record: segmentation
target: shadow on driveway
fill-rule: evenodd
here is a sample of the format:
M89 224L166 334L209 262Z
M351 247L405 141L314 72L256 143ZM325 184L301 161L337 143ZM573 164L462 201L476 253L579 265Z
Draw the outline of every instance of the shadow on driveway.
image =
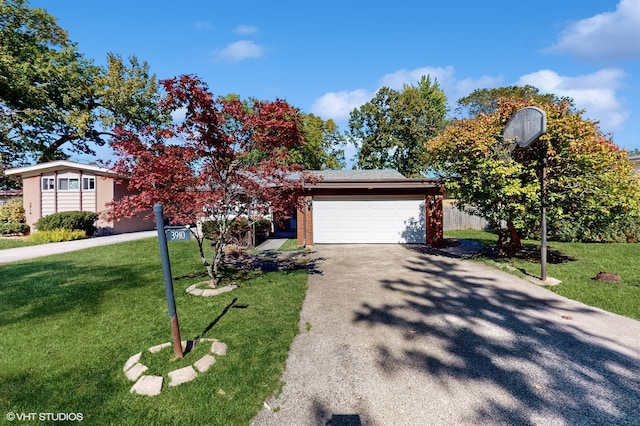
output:
M294 341L283 380L286 384L281 398L270 401L280 410L262 410L255 424L334 424L333 419L379 425L424 424L568 424L640 425L640 322L602 311L567 299L513 276L486 266L445 256L423 253L401 246L319 246L316 251L325 259L318 267L324 274L311 276L301 322L313 325L310 331L303 331Z

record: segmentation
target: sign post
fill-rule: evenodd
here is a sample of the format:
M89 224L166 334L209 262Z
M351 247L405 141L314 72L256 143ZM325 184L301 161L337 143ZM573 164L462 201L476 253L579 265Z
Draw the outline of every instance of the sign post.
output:
M520 148L526 148L538 140L540 136L546 133L547 121L546 112L537 107L526 107L517 111L506 124L503 135L504 142L515 143ZM540 177L541 226L541 246L540 250L541 258L541 281L547 281L547 247L546 206L546 165L547 161L546 154L546 147L538 146L539 157Z
M183 358L183 352L174 294L172 274L170 264L164 221L163 210L161 204L155 203L153 209L155 217L161 256L167 302L170 320L174 353L177 358Z

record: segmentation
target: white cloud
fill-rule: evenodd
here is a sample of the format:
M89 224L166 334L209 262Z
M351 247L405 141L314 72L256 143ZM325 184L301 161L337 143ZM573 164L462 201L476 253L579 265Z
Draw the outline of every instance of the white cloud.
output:
M232 62L238 62L250 58L256 58L260 57L265 53L265 49L252 41L245 40L241 40L228 45L224 48L217 52L217 58L220 60Z
M380 81L382 86L386 86L400 91L404 85L414 85L418 83L423 76L430 76L432 81L437 80L440 87L446 94L449 102L452 106L460 98L469 94L473 91L480 88L486 88L497 87L501 85L503 81L503 76L489 76L485 75L478 78L474 78L458 79L455 74L455 68L451 66L444 67L423 67L412 70L402 70L383 76Z
M331 118L336 121L341 121L347 119L353 109L359 107L370 100L375 94L363 89L358 89L348 92L344 91L338 92L329 92L314 101L310 109L312 113L321 117L326 120Z
M542 93L551 93L558 96L567 96L573 99L577 108L585 110L585 117L599 121L604 130L609 131L621 129L629 116L629 112L619 98L618 93L627 75L624 71L614 68L607 68L590 74L577 76L563 76L552 70L542 70L521 76L515 84L522 86L528 84L537 87ZM448 98L450 110L454 110L456 101L477 89L500 87L505 85L503 76L491 76L469 77L461 79L456 77L454 66L444 67L424 67L411 70L400 70L383 76L380 80L380 87L385 86L398 90L405 85L416 84L423 75L430 75L432 79L436 79ZM311 112L325 119L331 118L337 121L347 120L352 110L371 100L378 89L373 90L359 89L348 91L326 93L315 101L310 108Z
M332 92L327 93L319 98L312 104L311 112L326 119L331 118L336 121L340 121L348 119L350 112L372 99L381 87L388 87L400 91L404 85L416 85L423 76L430 76L432 81L436 81L447 96L450 110L453 110L458 99L469 94L474 90L480 88L499 87L503 80L503 76L482 76L478 78L468 78L460 80L455 77L455 70L453 66L445 67L423 67L409 70L404 69L382 76L379 81L379 87L372 91L364 89L357 89L352 91Z
M574 77L562 76L551 70L542 70L520 77L517 85L524 85L529 84L538 88L541 92L550 93L560 96L567 96L572 98L579 109L585 110L585 116L591 119L598 120L603 130L609 131L622 128L630 113L617 97L617 91L622 85L627 75L621 69L609 68L591 74Z
M244 25L240 25L235 29L235 33L242 35L246 35L258 33L259 32L258 28L254 26Z
M409 85L416 84L424 76L430 76L432 81L437 80L441 87L451 81L454 77L455 70L451 65L446 67L423 67L412 70L401 70L385 75L380 79L381 87L385 86L397 90L401 90L404 85Z
M554 45L542 51L557 54L567 54L589 60L640 58L640 0L621 0L614 12L607 12L596 15L590 18L581 20L572 24L561 34L560 40Z

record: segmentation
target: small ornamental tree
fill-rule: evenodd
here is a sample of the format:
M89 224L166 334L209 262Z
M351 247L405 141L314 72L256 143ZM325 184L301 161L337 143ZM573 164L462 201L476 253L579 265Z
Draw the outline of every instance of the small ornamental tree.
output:
M257 220L269 212L287 218L300 198L302 187L302 167L287 160L289 149L302 143L299 111L283 100L243 102L234 96L214 98L207 85L195 76L185 75L162 81L166 94L160 106L169 112L183 112L185 119L172 125L154 128L150 127L136 133L123 129L116 129L117 138L111 143L120 158L113 165L113 171L128 178L128 187L132 194L111 203L111 210L107 215L112 218L129 217L145 211L151 219L151 209L155 203L161 203L166 217L172 225L192 225L207 219L214 228L213 258L208 260L203 248L205 235L192 228L192 232L198 243L201 259L207 270L212 287L217 286L219 269L224 257L224 250L239 222L245 223Z
M540 213L540 180L538 162L538 149L545 149L547 156L546 196L549 239L568 241L612 241L617 230L611 230L612 224L635 223L640 210L640 181L633 173L626 152L622 150L606 135L602 134L596 122L583 119L580 112L573 111L570 102L563 100L542 103L538 100L516 101L498 100L496 110L488 114L480 114L472 119L455 120L440 137L431 140L429 151L436 172L444 179L446 187L457 200L459 207L484 217L498 233L498 248L509 255L520 247L522 237L539 235ZM547 112L547 132L528 148L511 150L502 140L503 131L508 120L520 109L534 104Z

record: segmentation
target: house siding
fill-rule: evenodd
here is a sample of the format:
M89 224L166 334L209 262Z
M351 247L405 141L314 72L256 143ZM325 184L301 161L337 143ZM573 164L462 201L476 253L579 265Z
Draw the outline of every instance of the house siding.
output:
M100 206L97 209L100 216L97 224L98 228L104 228L113 229L115 224L111 221L108 221L104 219L103 215L107 210L106 204L114 199L114 189L115 183L112 177L98 176L96 179L96 198L95 202L96 206Z
M119 178L112 176L108 170L92 166L62 160L23 168L10 169L4 172L22 176L23 186L23 205L25 209L26 222L31 228L32 232L37 231L35 224L41 217L60 212L69 211L87 211L99 213L97 227L105 229L107 233L114 233L131 232L154 229L153 221L144 221L145 213L130 219L123 219L116 221L109 221L104 219L104 214L108 209L107 205L110 201L120 199L129 193L126 184L121 182ZM60 179L77 179L77 184L71 189L60 189ZM43 190L43 178L53 179L55 183L54 188L50 190ZM95 188L83 188L83 178L94 179ZM71 184L69 180L64 184Z
M25 218L26 222L30 227L33 233L35 223L41 216L42 209L41 192L41 180L39 176L28 177L23 179L23 206L25 210Z

